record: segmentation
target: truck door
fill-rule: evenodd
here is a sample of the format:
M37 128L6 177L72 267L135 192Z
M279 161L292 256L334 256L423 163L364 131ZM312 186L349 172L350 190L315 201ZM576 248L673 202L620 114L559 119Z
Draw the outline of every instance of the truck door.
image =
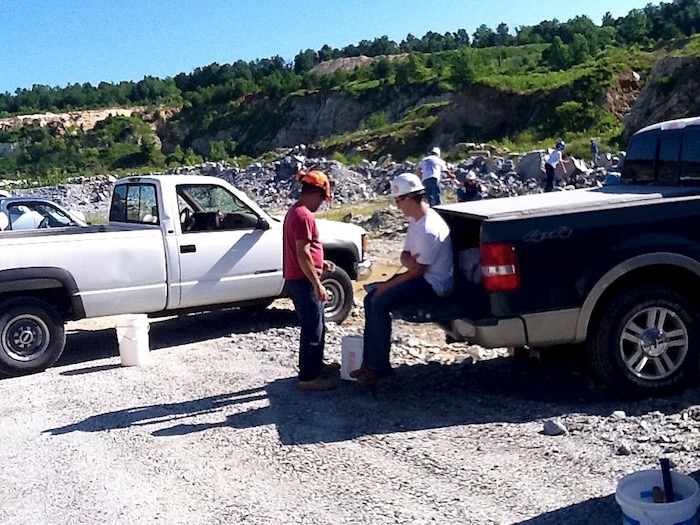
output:
M235 302L252 299L275 297L281 293L283 283L282 274L282 236L280 228L272 228L240 199L223 187L211 184L183 184L177 186L181 233L177 237L180 280L172 285L179 287L181 308Z

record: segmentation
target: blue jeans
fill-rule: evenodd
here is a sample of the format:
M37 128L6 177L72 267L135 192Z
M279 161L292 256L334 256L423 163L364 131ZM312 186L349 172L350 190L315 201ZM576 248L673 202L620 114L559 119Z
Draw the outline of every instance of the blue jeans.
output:
M292 299L296 313L301 325L299 357L299 381L310 381L319 376L323 363L325 331L324 318L324 305L316 296L311 282L307 279L286 280L288 292Z
M394 286L382 293L379 297L375 297L375 290L371 291L364 299L365 317L364 342L363 363L380 377L391 372L390 360L391 330L391 310L401 305L435 298L436 295L432 287L422 276Z
M441 186L439 181L435 177L431 177L423 181L424 186L427 199L431 207L441 204Z
M555 178L555 169L550 164L546 163L545 166L546 178L546 182L544 192L549 192L553 191L554 184Z

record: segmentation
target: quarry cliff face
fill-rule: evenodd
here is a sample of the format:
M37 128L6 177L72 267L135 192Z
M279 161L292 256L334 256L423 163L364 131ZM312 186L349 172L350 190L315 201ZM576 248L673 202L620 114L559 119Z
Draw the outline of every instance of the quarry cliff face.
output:
M93 129L98 122L112 116L139 116L154 129L168 119L179 112L179 108L151 108L143 106L136 106L127 108L108 108L57 113L49 112L35 114L23 115L0 119L0 131L7 131L21 127L34 124L50 128L55 135L61 135L73 126L86 131Z
M345 154L359 152L367 158L375 158L389 151L398 159L422 154L430 144L452 145L459 142L497 139L543 124L551 110L574 97L569 85L552 91L528 94L504 91L487 85L476 84L459 93L441 91L437 86L411 86L403 89L387 85L354 95L343 91L328 91L290 97L278 104L257 95L243 101L247 117L233 119L209 133L193 132L196 127L186 113L178 108L111 108L55 114L25 115L0 120L0 131L34 123L50 127L55 135L64 134L72 125L89 131L100 120L115 115L139 115L160 135L163 153L168 154L187 137L198 154L208 154L210 142L216 140L236 141L241 153L256 156L271 150L294 147L299 144L315 145L315 153L327 155L339 150ZM619 72L607 93L601 94L600 103L625 123L625 142L634 131L652 123L673 118L700 115L700 57L666 57L655 64L650 73L641 76L632 70ZM330 149L319 145L320 140L357 131L375 114L384 113L389 123L398 122L413 110L434 103L430 114L434 119L430 126L416 126L416 133L371 140L358 135L354 140Z
M650 75L632 106L630 111L623 120L625 127L625 133L624 138L628 140L633 133L646 126L658 122L671 119L688 117L700 115L700 57L666 57L657 62L653 67Z

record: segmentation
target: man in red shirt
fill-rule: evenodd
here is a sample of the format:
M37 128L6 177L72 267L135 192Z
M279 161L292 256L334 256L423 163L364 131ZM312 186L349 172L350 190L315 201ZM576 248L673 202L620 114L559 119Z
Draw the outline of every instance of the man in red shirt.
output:
M317 211L324 200L330 201L332 197L329 177L318 169L307 172L300 171L296 176L302 187L299 199L288 211L284 219L283 232L283 275L301 325L299 360L299 388L305 390L330 390L336 386L336 381L328 374L338 370L337 365L323 365L325 331L324 320L324 303L328 301L328 295L320 280L324 268L331 269L332 262L324 261L323 250L313 212Z

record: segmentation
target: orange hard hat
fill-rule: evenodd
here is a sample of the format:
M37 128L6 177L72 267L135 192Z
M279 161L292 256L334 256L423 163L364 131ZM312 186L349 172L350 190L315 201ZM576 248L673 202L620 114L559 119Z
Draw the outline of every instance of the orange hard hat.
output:
M297 172L296 179L303 184L308 184L323 189L325 192L325 200L330 201L332 198L330 178L323 172L319 170L312 170L307 172L303 171Z

